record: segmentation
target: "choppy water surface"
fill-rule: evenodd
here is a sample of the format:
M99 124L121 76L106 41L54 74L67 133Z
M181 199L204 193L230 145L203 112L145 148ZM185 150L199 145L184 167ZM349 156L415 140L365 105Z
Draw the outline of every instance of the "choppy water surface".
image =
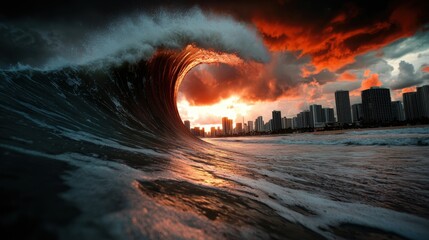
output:
M379 229L413 239L424 239L428 237L429 199L429 157L429 127L389 130L376 130L354 131L341 134L296 134L272 137L248 137L211 139L207 141L230 150L255 156L252 160L241 164L246 168L259 174L258 179L246 180L246 184L265 193L268 197L262 201L276 210L287 219L298 222L329 238L333 237L330 232L348 237L368 234L373 231L361 226ZM325 232L328 228L330 233Z

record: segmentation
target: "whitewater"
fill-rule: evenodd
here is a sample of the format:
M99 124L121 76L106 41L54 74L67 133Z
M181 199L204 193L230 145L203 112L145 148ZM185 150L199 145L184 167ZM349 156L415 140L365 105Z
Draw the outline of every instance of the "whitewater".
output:
M210 15L196 9L186 12L161 12L151 15L145 14L119 20L84 39L84 50L79 54L66 55L61 52L47 58L44 65L36 66L15 65L0 70L0 120L1 226L6 238L83 239L305 239L369 238L426 239L429 235L428 147L429 127L421 127L396 130L374 130L350 132L339 134L295 134L271 137L253 137L214 139L197 139L185 128L178 112L176 100L180 84L187 72L199 64L224 63L238 67L250 61L263 62L269 58L261 39L251 27L227 17Z

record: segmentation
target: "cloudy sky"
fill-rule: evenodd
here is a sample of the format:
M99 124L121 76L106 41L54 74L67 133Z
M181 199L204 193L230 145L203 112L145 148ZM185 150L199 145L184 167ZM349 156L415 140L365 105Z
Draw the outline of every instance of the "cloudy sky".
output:
M429 84L429 39L428 4L423 1L373 1L369 2L359 1L275 1L262 5L255 1L244 6L239 3L212 7L208 4L203 7L225 14L230 14L256 28L270 52L271 58L268 63L255 63L236 68L221 64L200 66L190 72L181 88L182 94L178 101L183 103L182 115L198 123L215 124L219 122L217 114L213 109L197 107L216 104L223 101L218 107L227 106L227 115L241 122L243 114L246 120L253 120L261 114L266 120L270 119L272 110L282 110L282 116L292 117L312 104L321 104L327 107L335 107L333 96L336 90L349 90L352 104L360 102L360 92L372 86L390 87L393 100L402 100L402 92L415 90L416 86ZM194 105L196 109L190 109L189 105ZM228 100L231 95L236 97ZM233 108L238 108L234 114Z
M51 4L47 1L15 2L15 6L0 10L0 68L6 68L19 64L40 67L59 60L58 55L62 55L62 59L82 59L92 42L112 41L109 48L115 50L111 46L130 37L127 33L118 31L117 38L100 34L97 38L91 37L96 32L110 32L119 24L111 25L127 16L156 12L160 9L183 11L192 8L198 8L205 14L210 14L210 19L190 18L182 23L198 30L201 38L189 37L200 45L204 45L204 39L216 44L216 39L204 37L204 30L216 30L223 40L242 50L238 54L242 56L262 50L251 47L252 36L263 45L265 53L263 59L246 60L243 64L233 66L224 64L199 65L190 71L181 85L178 101L178 107L183 119L188 119L195 125L219 124L221 116L228 116L236 121L253 120L261 114L265 120L270 118L272 110L282 110L282 116L291 117L315 103L335 108L333 96L336 89L349 90L352 104L360 102L360 91L373 86L390 87L393 100L401 100L403 92L414 90L416 86L429 84L429 1L305 1L301 0L251 1L143 1L78 1ZM174 31L183 16L177 15L177 19L163 25L155 20L156 25L141 24L136 32L134 20L125 25L135 33L148 36L156 35L160 28L173 28L167 35ZM237 27L230 28L228 24L212 24L224 20L246 28L250 33L245 39L234 36L243 33L235 31ZM151 44L152 48L169 45L165 37L161 45ZM190 36L188 28L185 35ZM97 55L93 49L92 56Z

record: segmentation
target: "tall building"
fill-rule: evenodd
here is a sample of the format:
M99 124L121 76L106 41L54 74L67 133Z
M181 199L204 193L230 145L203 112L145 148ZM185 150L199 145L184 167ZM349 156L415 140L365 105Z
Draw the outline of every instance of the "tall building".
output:
M312 128L318 127L322 127L324 126L324 122L322 118L322 107L321 105L313 104L314 105L310 105L310 127L314 127Z
M292 128L292 118L283 117L282 120L282 129L287 129Z
M322 121L325 123L333 123L335 122L334 109L332 108L322 108Z
M216 135L216 128L215 127L211 127L210 135L211 137L215 137Z
M361 92L362 102L363 118L363 122L368 123L384 123L391 122L393 118L392 117L390 90L386 88L375 87L371 87L370 89L365 90Z
M417 87L417 96L418 106L420 110L421 117L425 118L429 118L429 85L425 85L421 87Z
M236 123L236 132L237 134L241 134L243 131L242 123Z
M298 118L297 117L293 117L292 120L292 129L297 129L298 127Z
M292 129L293 124L292 123L292 118L286 118L286 129Z
M403 96L404 109L406 120L411 121L420 119L421 114L422 115L419 110L417 98L417 93L415 92L407 92L409 93L404 93Z
M349 91L340 90L335 92L335 99L336 107L338 122L341 124L347 124L352 123L351 117L350 100L349 95Z
M263 132L264 130L264 122L262 116L258 116L256 120L255 121L255 131L258 132Z
M253 121L248 121L248 125L247 123L248 128L248 132L253 132L254 131L253 126Z
M223 117L222 120L222 131L223 135L232 135L233 131L233 126L232 119L228 119L227 117Z
M267 123L264 124L264 132L269 132L273 131L272 129L272 125L273 121L271 118Z
M185 126L190 132L191 128L190 121L189 120L185 120L184 123Z
M403 121L405 120L405 116L403 107L401 101L392 101L391 105L392 109L392 120L395 121Z
M201 135L201 131L199 127L193 127L195 128L191 129L191 132L196 136L200 136Z
M363 118L362 103L357 103L359 104L353 104L352 106L352 110L353 122L356 123L360 122L364 119Z
M233 133L233 120L232 119L228 119L228 135L232 135Z
M310 126L310 111L306 110L297 114L297 128L309 128Z
M281 122L281 112L279 111L274 111L276 110L272 111L272 116L271 131L278 131L282 129Z

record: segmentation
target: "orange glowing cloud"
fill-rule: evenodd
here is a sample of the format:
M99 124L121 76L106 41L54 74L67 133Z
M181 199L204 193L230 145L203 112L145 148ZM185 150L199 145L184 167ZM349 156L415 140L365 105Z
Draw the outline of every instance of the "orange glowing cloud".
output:
M357 78L355 74L350 73L346 71L347 72L342 73L338 79L340 80L338 81L355 81Z
M329 22L311 23L304 24L284 22L273 19L269 19L262 17L254 17L252 20L264 37L265 42L272 51L290 50L288 51L300 51L302 55L310 55L312 58L312 62L316 67L318 71L325 68L334 71L345 65L353 62L356 56L373 50L377 50L400 38L410 36L416 32L422 24L417 17L423 14L421 10L416 10L412 4L404 4L397 7L384 18L375 18L368 22L362 20L362 24L355 24L360 21L356 19L365 15L364 11L358 16L359 12L354 7L352 11L345 12L341 12L332 18ZM354 25L351 25L352 20Z
M362 90L369 89L371 87L377 86L381 86L382 84L378 77L378 74L372 74L370 77L362 81L361 88Z
M416 88L414 87L410 87L408 88L404 88L401 90L401 94L411 92L415 92L416 90Z
M426 66L421 69L423 72L429 72L429 66Z

